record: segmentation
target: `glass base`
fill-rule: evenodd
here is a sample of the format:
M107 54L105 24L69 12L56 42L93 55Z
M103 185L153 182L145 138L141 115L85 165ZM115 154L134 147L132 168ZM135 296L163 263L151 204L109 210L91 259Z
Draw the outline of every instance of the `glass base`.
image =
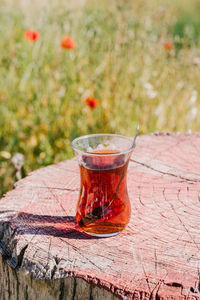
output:
M84 231L83 230L84 233L90 236L97 237L110 237L118 235L120 232L121 234L121 231L108 234L97 234Z

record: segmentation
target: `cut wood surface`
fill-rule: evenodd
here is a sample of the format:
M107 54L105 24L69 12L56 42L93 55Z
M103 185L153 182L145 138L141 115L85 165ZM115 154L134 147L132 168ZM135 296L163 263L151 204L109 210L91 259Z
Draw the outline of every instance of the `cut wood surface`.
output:
M128 190L132 208L132 214L130 222L126 229L119 235L109 238L94 238L86 236L78 231L75 224L75 211L79 193L79 169L76 159L66 161L37 170L15 184L15 189L7 193L0 201L0 247L2 255L0 266L0 299L78 299L82 300L93 299L200 299L200 154L200 133L192 134L150 135L138 137L137 144L130 161L128 172Z

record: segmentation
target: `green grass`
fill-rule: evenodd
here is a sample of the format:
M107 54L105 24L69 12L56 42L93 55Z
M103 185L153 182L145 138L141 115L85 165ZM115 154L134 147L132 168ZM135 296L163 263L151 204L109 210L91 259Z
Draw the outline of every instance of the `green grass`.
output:
M103 132L118 133L131 136L135 133L136 123L140 122L141 134L156 131L198 131L200 124L198 113L200 108L199 87L200 49L200 26L199 18L200 8L198 0L184 1L149 1L121 1L117 0L103 1L87 1L84 6L72 5L73 1L48 1L46 5L35 0L30 8L13 0L0 2L0 194L10 189L15 181L15 170L10 159L17 153L23 153L25 160L24 168L26 173L40 167L72 157L71 141L78 136L90 133ZM60 46L61 38L66 35L71 36L75 42L75 50L63 50ZM34 43L29 42L23 37L26 29L34 29L40 31L40 38ZM89 96L93 96L100 100L100 104L94 111L85 105L85 99ZM174 47L169 52L164 48L163 43L171 41ZM196 102L191 100L192 95L197 98Z

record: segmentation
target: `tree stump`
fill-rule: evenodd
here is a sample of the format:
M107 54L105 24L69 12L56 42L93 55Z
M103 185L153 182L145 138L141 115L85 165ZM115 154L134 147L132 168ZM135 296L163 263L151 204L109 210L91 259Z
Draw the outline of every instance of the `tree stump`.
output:
M0 248L2 255L0 261L0 299L43 299L47 300L64 299L94 300L99 299L107 300L116 299L200 299L200 157L199 153L200 145L200 133L193 134L151 135L139 137L129 165L128 174L128 189L132 207L132 217L128 226L120 235L109 238L94 238L84 235L77 230L75 223L75 210L79 192L79 169L76 159L66 161L37 170L15 184L15 189L7 193L0 201Z

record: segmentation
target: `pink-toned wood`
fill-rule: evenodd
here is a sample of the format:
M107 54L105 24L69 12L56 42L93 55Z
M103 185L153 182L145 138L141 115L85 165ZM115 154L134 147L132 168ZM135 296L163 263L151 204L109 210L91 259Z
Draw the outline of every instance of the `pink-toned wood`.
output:
M75 224L75 209L79 191L79 171L77 161L73 159L35 171L15 185L15 189L6 194L0 202L0 245L3 256L14 268L20 268L32 273L36 278L50 279L61 278L68 276L79 278L104 288L123 299L200 299L200 161L200 133L192 134L157 135L140 136L137 141L137 145L130 162L128 172L128 189L132 207L132 215L130 223L125 231L116 237L97 239L88 237L77 231Z

